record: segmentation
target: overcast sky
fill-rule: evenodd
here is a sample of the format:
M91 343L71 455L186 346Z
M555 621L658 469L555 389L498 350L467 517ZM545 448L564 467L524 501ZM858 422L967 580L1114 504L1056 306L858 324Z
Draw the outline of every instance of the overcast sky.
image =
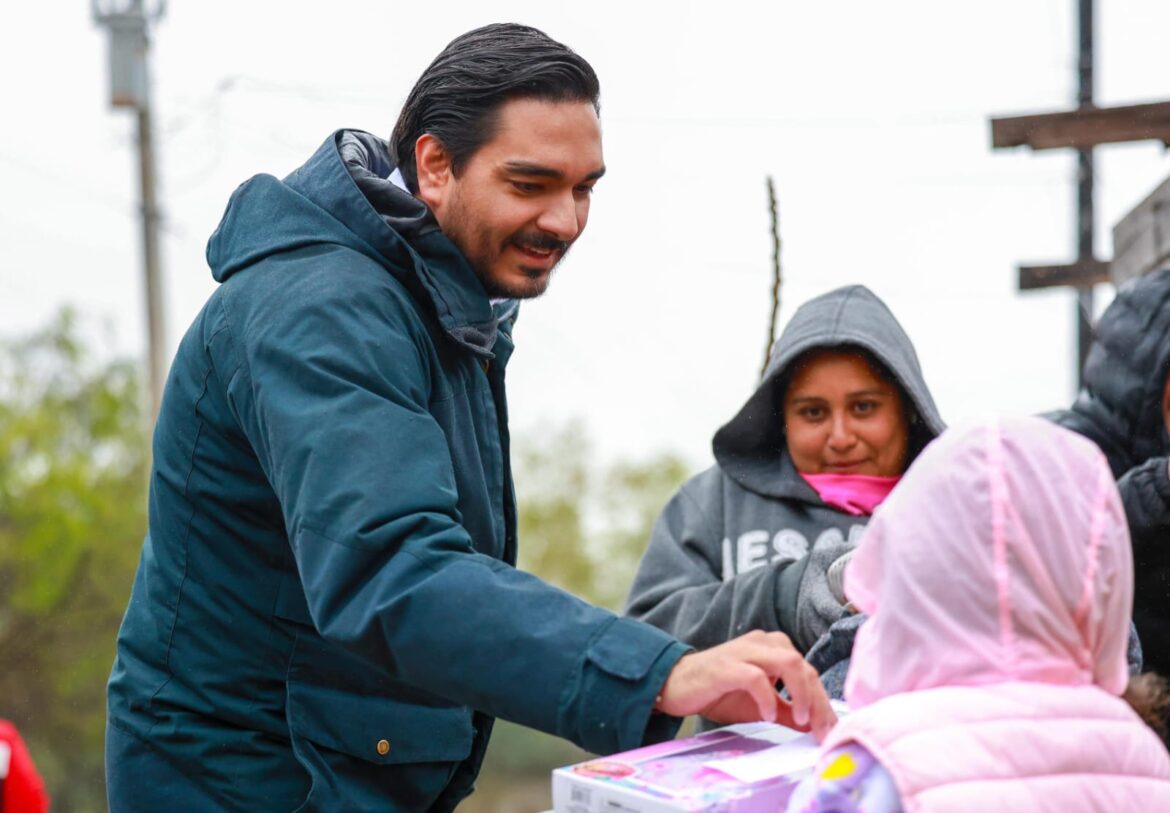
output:
M1066 109L1075 95L1075 0L638 3L462 2L406 3L341 0L315 6L243 0L172 0L154 33L153 66L162 192L167 226L164 252L169 354L213 287L202 250L233 188L256 172L284 175L303 162L334 128L357 127L385 136L417 74L452 37L482 23L510 20L536 25L590 59L601 78L607 176L598 187L587 231L543 298L523 307L509 381L513 434L530 435L544 423L581 416L605 459L675 449L698 467L710 460L709 437L754 389L769 313L770 250L764 176L775 176L781 208L784 318L803 300L845 283L865 283L887 301L915 342L928 380L946 420L1055 408L1073 397L1073 294L1065 291L1020 294L1014 289L1017 262L1071 262L1075 243L1073 159L1068 153L991 152L988 116ZM0 36L5 125L0 146L0 333L11 335L42 325L64 302L113 325L119 351L140 354L144 341L134 142L130 115L108 108L106 34L92 24L88 3L23 3L7 10ZM1098 0L1098 104L1170 99L1164 53L1170 6L1165 0ZM1098 254L1110 257L1112 224L1170 174L1170 160L1160 144L1145 142L1098 150Z

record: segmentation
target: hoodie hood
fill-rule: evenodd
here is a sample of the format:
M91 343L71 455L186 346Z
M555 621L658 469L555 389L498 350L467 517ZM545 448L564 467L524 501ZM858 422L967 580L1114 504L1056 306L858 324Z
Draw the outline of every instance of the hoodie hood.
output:
M797 473L788 454L784 431L781 383L795 360L810 350L848 346L860 347L875 356L892 374L918 419L910 426L909 449L911 459L945 427L924 380L912 342L885 304L866 287L857 285L837 289L807 302L797 309L772 348L769 363L759 387L732 419L717 432L713 440L713 453L722 470L740 485L763 496L818 501L816 493Z
M241 185L233 194L224 215L207 246L207 259L215 279L220 282L272 255L332 243L355 250L382 264L431 310L451 339L480 355L490 356L501 321L515 314L515 302L494 308L473 269L455 245L443 235L429 207L388 180L393 170L385 142L366 132L341 129L330 136L304 165L282 180L269 175L258 175Z
M1128 527L1116 485L1103 455L1090 441L1037 417L999 421L947 432L921 454L889 498L875 513L846 572L845 594L870 620L858 632L845 690L847 699L855 709L894 694L950 686L977 686L1013 682L1099 687L1116 696L1122 693L1129 677L1126 654L1133 589L1133 571Z

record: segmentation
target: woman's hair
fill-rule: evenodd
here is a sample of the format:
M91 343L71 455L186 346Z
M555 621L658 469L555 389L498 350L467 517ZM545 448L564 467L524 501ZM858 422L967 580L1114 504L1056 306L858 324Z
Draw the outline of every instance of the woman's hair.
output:
M1161 737L1165 738L1170 714L1170 683L1162 676L1152 672L1147 672L1130 678L1122 697L1146 724Z

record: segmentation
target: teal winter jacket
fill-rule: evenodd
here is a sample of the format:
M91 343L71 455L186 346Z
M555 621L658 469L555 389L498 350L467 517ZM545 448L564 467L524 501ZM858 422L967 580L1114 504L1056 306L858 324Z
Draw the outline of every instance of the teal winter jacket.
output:
M422 203L386 180L391 171L383 143L366 133L339 131L287 179L258 175L236 190L207 250L218 287L183 338L168 379L154 438L149 529L118 645L109 691L107 770L111 810L449 810L471 790L495 716L571 739L592 752L609 753L673 735L678 721L650 713L654 697L685 648L663 632L587 604L515 568L517 519L510 472L505 387L515 303L489 301L477 277Z

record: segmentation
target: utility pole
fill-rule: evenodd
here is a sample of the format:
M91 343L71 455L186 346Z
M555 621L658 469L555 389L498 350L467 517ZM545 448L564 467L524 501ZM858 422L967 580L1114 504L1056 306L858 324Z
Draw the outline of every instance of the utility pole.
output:
M1094 154L1092 147L1081 147L1077 152L1077 263L1095 260ZM1094 0L1078 0L1078 23L1079 33L1077 110L1085 110L1093 108L1094 87L1093 10ZM1094 295L1093 286L1088 284L1077 287L1077 305L1075 318L1077 327L1077 388L1083 385L1083 372L1092 341L1092 327Z
M94 21L107 29L109 35L110 105L115 108L130 108L135 112L137 124L145 302L148 332L148 369L152 409L151 424L157 418L166 371L164 306L161 286L160 229L161 216L156 193L156 172L149 70L149 25L160 19L165 9L165 0L158 0L152 12L144 9L144 0L91 0Z
M1093 40L1094 0L1078 0L1078 78L1077 107L1073 111L991 118L992 148L1027 146L1034 150L1069 148L1077 150L1077 261L1071 265L1018 266L1018 288L1022 290L1072 285L1077 290L1076 321L1078 329L1077 381L1079 386L1092 337L1093 285L1110 281L1110 261L1096 258L1094 251L1094 146L1154 139L1170 145L1170 102L1165 101L1105 108L1094 105L1093 80L1094 57Z

